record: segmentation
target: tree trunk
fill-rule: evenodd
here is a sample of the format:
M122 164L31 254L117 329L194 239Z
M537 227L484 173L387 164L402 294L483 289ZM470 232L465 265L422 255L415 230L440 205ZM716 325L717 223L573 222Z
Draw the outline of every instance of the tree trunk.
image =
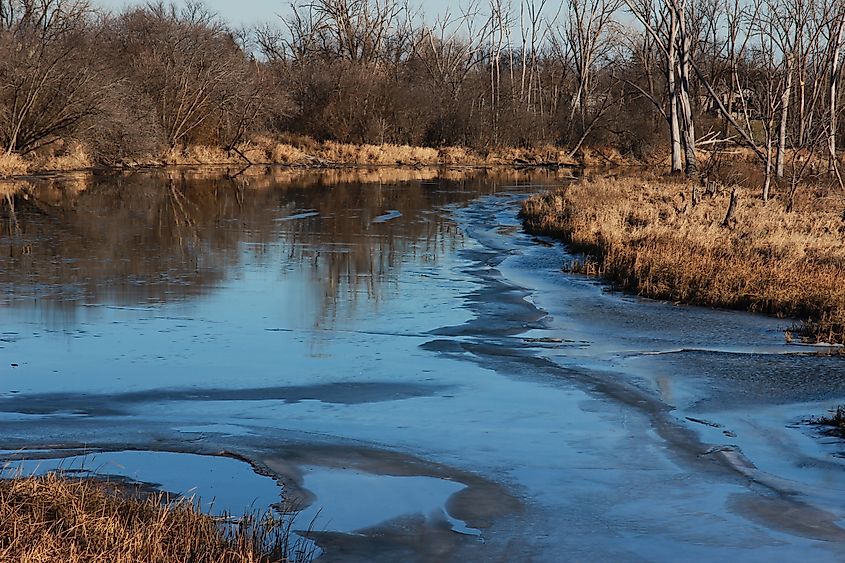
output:
M766 154L767 158L765 164L765 178L763 190L763 199L765 203L769 200L772 176L772 141L770 132L771 130L771 123L770 121L769 132L767 132L766 149Z
M830 127L828 135L829 167L829 173L838 172L836 151L837 151L836 139L837 129L837 106L838 84L840 73L840 48L842 39L843 27L845 23L845 10L843 10L837 15L834 32L831 35L832 46L833 50L830 74L829 106L830 110Z
M673 175L682 171L681 158L681 151L680 130L678 116L678 97L675 77L677 64L676 60L677 24L677 20L675 12L671 10L670 33L667 55L667 75L668 93L670 137L671 147L671 171Z
M787 74L785 87L781 99L781 113L779 127L776 163L776 177L781 180L784 176L784 167L786 143L788 114L793 80L792 58L787 57Z
M798 83L799 98L798 102L799 114L799 123L798 146L803 147L805 143L806 119L806 60L802 60L803 58L799 60L798 75L799 85Z
M729 205L722 223L722 227L729 227L733 220L736 208L737 199L737 195L736 188L733 188L730 197Z
M691 42L686 25L685 12L685 0L676 0L673 5L679 25L681 50L680 54L679 69L680 87L679 98L681 114L683 125L683 138L685 157L685 175L692 177L697 174L697 163L695 141L695 130L690 98L690 62Z

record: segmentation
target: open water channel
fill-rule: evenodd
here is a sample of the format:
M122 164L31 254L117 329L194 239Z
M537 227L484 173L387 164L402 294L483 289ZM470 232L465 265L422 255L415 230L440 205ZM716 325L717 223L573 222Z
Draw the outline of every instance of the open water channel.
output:
M516 216L525 195L570 181L562 173L378 169L308 172L274 168L210 173L188 169L39 180L3 190L0 208L0 449L11 467L30 473L59 467L127 478L198 498L212 510L241 513L286 501L303 508L297 518L328 561L746 561L845 560L845 444L802 422L845 401L845 360L785 343L782 331L790 321L648 301L610 292L595 280L560 271L571 258L561 246L523 234Z

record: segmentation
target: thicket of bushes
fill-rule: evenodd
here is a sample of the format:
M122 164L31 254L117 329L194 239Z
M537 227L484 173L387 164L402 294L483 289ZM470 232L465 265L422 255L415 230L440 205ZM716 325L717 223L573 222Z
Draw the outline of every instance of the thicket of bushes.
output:
M93 163L111 164L195 145L214 146L230 150L255 134L296 135L348 143L387 143L437 147L457 144L470 147L531 146L553 143L572 148L589 126L588 142L612 143L631 151L662 132L663 125L636 99L614 101L622 84L599 72L591 82L588 104L576 110L571 101L578 86L570 56L556 52L552 41L540 42L538 21L532 45L503 47L503 21L497 29L491 16L478 13L441 17L434 26L412 18L399 3L324 1L308 7L292 5L289 19L259 29L236 30L200 5L140 4L115 12L100 11L84 0L0 0L0 155L61 157L75 152Z
M572 157L588 145L608 146L639 158L659 148L672 156L672 172L696 173L696 150L746 143L766 171L766 197L772 176L782 181L790 168L802 176L807 155L828 156L833 170L836 159L845 5L831 0L754 0L735 4L699 0L485 0L438 14L416 10L400 0L292 0L271 23L251 29L237 30L199 4L145 3L114 12L95 9L87 0L0 0L0 156L12 170L18 157L69 158L107 164L204 145L233 152L258 135L347 143L400 144L429 147L464 146L478 150L555 145Z

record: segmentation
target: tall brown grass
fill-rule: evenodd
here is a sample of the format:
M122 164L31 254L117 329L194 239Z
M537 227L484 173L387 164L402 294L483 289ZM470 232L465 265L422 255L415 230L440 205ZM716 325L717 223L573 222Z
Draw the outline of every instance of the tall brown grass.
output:
M74 479L51 473L43 476L21 477L0 480L0 561L22 563L129 563L144 562L167 563L265 563L286 561L288 529L271 516L244 519L235 524L227 524L197 510L190 500L171 501L163 494L134 494L124 486L88 479Z
M57 172L67 171L75 171L87 169L92 166L92 161L86 148L81 143L73 143L66 146L62 146L62 150L33 159L31 166L33 170Z
M5 177L22 175L28 173L29 165L23 158L16 154L12 153L7 153L0 151L0 177Z
M303 167L368 166L505 166L533 164L576 164L561 149L551 146L532 148L503 148L480 151L464 147L451 147L435 148L388 144L350 144L327 141L320 142L310 138L296 135L272 135L256 134L230 151L217 146L194 145L180 148L169 148L157 153L123 159L119 165L124 168L159 166L234 165L256 164L263 165L283 165ZM17 176L32 172L52 172L88 169L94 164L85 146L79 143L70 143L44 154L34 154L23 157L13 154L0 156L0 176Z
M845 246L842 242L845 231L845 201L841 194L804 190L790 213L780 201L763 202L756 194L738 189L736 212L730 224L723 226L730 197L727 189L693 199L693 185L669 180L628 177L587 179L554 192L532 197L524 203L521 214L528 231L561 237L574 251L586 253L589 264L575 264L579 268L605 277L618 287L647 297L715 307L733 308L804 320L801 334L806 340L845 343Z

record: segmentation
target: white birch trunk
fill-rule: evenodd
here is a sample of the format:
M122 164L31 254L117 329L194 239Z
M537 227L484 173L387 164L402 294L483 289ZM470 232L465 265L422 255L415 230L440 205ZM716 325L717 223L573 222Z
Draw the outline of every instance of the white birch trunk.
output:
M673 174L682 172L681 157L681 149L680 130L678 116L678 99L675 76L677 64L676 49L678 25L675 12L672 9L670 24L670 36L668 44L667 59L667 72L669 115L670 136L671 150L671 171Z

